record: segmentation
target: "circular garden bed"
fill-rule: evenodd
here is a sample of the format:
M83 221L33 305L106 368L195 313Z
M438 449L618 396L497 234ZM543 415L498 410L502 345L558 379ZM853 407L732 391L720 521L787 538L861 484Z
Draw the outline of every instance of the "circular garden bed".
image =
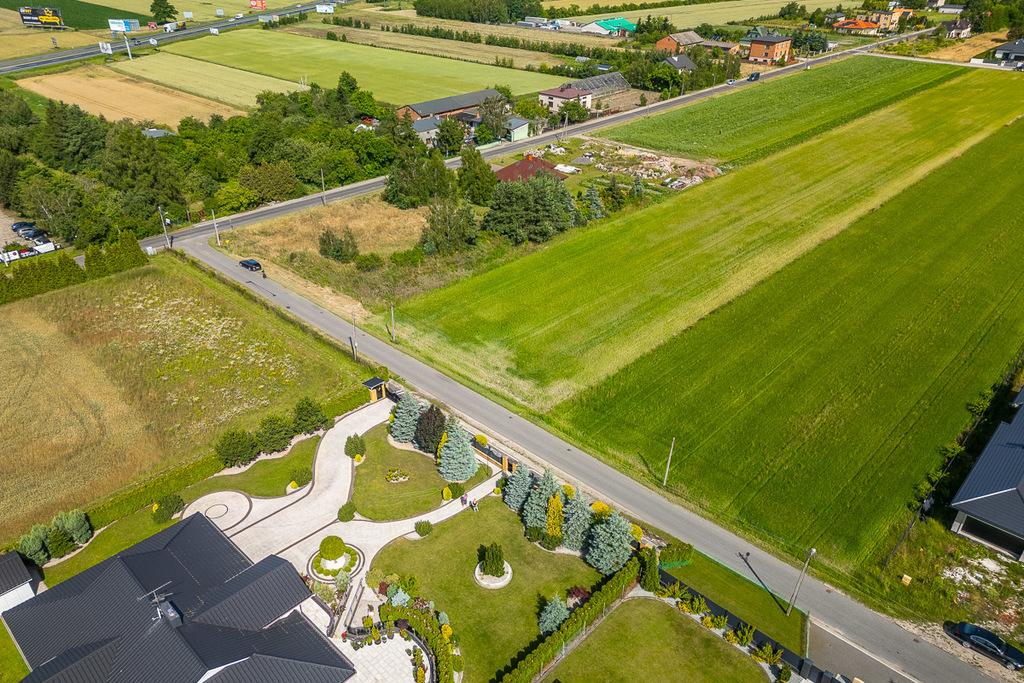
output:
M354 546L346 545L340 537L331 535L326 537L321 541L319 549L310 559L308 567L308 573L315 578L322 581L333 581L340 573L353 574L362 566L363 556L360 550Z

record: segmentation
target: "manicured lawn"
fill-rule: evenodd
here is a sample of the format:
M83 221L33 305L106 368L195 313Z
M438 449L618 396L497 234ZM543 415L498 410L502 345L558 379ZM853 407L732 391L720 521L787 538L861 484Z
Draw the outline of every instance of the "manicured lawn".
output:
M1003 126L1024 110L1024 78L1004 73L973 71L812 139L651 206L568 234L529 256L403 303L397 311L405 342L430 361L540 413L615 372L659 346L831 237L970 145ZM636 386L641 393L652 387Z
M252 496L269 498L285 495L285 489L293 479L293 470L312 467L317 448L321 440L320 435L298 442L289 453L282 457L258 461L246 471L238 474L210 477L185 489L181 494L187 503L211 492L226 490L236 490Z
M388 573L417 576L422 595L435 601L438 609L447 612L465 658L465 682L487 682L538 636L537 615L541 602L576 585L591 586L599 579L598 573L575 556L550 553L526 541L519 519L496 497L490 496L479 502L479 512L464 511L436 527L431 535L419 540L399 539L383 549L373 562L373 567ZM508 587L493 591L478 587L472 574L478 561L478 547L493 542L501 543L505 559L513 567L513 578Z
M670 569L669 573L718 604L728 609L738 617L795 652L804 652L804 624L807 616L796 609L788 618L785 614L787 598L775 597L762 586L751 581L695 551L691 564L684 567Z
M751 161L876 110L916 92L962 74L963 70L949 66L880 59L864 56L846 59L827 66L769 81L660 115L641 119L603 132L602 136L619 142L651 148L686 157L709 158L732 163Z
M308 394L327 403L337 398L365 393L358 385L366 373L337 348L311 335L189 264L169 256L158 256L146 267L3 306L0 315L0 371L8 379L2 417L10 424L34 427L10 430L3 459L4 485L0 491L0 540L16 538L35 522L48 521L58 510L83 507L160 470L205 455L222 432L233 427L253 428L264 415L289 413L298 399Z
M317 83L326 88L335 87L341 71L347 71L378 99L398 105L488 88L496 84L508 85L516 95L558 86L563 78L518 70L340 42L329 41L279 32L245 30L178 43L167 47L166 51L296 82Z
M543 680L547 683L634 683L638 681L676 680L691 683L764 683L767 679L762 669L751 659L668 604L648 599L631 599L621 604Z
M30 672L17 648L5 624L0 623L0 683L14 683L20 680Z
M77 574L169 526L176 520L161 525L153 521L151 510L147 507L139 510L109 525L90 542L88 546L76 555L45 570L44 577L47 586L51 587Z
M365 460L355 468L355 480L352 499L359 514L369 519L379 521L405 519L430 511L442 504L442 490L448 483L438 474L434 459L421 453L393 448L387 441L387 425L378 425L365 435L367 452ZM391 467L399 469L409 476L407 482L389 483L385 477ZM466 491L490 477L490 470L485 468L478 471L465 485Z
M669 439L679 437L669 480L671 490L699 504L708 514L759 536L797 556L815 545L819 561L849 572L888 549L892 527L905 523L914 487L941 463L940 447L950 442L970 420L965 405L998 380L1018 352L1024 333L1024 286L1017 266L1024 254L1020 233L1024 199L1014 170L1024 152L1024 123L1005 127L746 294L590 390L556 408L551 418L581 442L637 475L663 471Z

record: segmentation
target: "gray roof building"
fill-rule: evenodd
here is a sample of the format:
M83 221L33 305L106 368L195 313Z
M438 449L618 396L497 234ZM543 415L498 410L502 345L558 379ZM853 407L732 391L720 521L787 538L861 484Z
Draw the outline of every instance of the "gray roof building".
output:
M662 61L678 72L693 72L696 68L696 64L686 55L681 53L665 59Z
M999 425L951 503L958 513L952 527L953 531L967 536L1021 559L1024 554L1024 410L1018 410L1012 421ZM1017 406L1024 402L1024 390L1016 399Z
M132 683L140 680L149 683L235 683L269 683L286 680L297 683L341 683L355 673L351 664L301 612L293 610L311 594L292 566L273 555L254 565L206 516L195 514L2 614L31 671L25 683Z
M0 595L26 584L31 582L31 577L21 557L15 552L10 552L0 555Z
M1024 61L1024 39L1017 40L1008 42L997 47L994 54L996 58L1011 61Z
M501 96L495 89L486 89L477 91L405 105L420 117L428 117L445 114L479 106L488 97Z

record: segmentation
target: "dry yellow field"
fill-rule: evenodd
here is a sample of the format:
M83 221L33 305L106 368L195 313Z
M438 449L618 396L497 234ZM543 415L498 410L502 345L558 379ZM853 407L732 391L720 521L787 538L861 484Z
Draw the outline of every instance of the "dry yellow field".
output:
M963 62L968 63L971 58L1007 41L1007 32L998 32L984 33L975 35L970 38L939 49L924 55L928 58Z
M214 114L228 117L245 113L241 109L124 75L105 67L90 66L66 72L26 78L17 81L19 86L49 98L80 106L84 110L111 120L130 119L138 121L150 121L175 126L184 118L190 115L204 121Z
M0 8L0 59L10 59L44 53L55 49L52 40L56 38L58 49L79 47L96 43L99 39L93 35L83 32L69 30L60 32L26 28L22 24L17 11Z
M682 28L691 28L703 23L718 25L731 21L739 21L756 17L776 14L783 6L787 4L786 0L727 0L719 2L660 8L656 10L638 10L573 17L581 22L621 15L634 21L650 15L665 16L676 26ZM810 11L820 7L833 6L824 0L813 0L801 3ZM568 6L574 4L571 0L554 0L543 4L547 7ZM576 2L584 12L593 2Z
M247 0L218 0L214 2L207 0L174 0L171 4L178 10L178 20L184 20L183 11L192 11L194 21L211 21L216 19L216 8L224 9L224 15L228 17L233 16L237 13L249 13L249 4ZM151 0L82 0L96 4L119 9L149 17ZM275 8L284 6L288 3L267 1L268 8Z

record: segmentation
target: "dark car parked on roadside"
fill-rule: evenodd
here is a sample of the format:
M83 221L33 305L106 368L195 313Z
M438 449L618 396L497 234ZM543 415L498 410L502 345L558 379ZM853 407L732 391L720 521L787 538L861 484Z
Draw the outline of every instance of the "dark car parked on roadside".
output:
M1024 669L1024 653L995 634L976 625L965 622L959 622L951 627L950 635L964 646L988 656L1004 665L1007 669L1016 670Z
M245 269L251 271L260 271L262 268L260 262L254 259L244 259L239 262L239 265Z
M35 228L35 224L31 222L20 221L12 224L11 226L11 230L16 233L24 229L31 228Z

